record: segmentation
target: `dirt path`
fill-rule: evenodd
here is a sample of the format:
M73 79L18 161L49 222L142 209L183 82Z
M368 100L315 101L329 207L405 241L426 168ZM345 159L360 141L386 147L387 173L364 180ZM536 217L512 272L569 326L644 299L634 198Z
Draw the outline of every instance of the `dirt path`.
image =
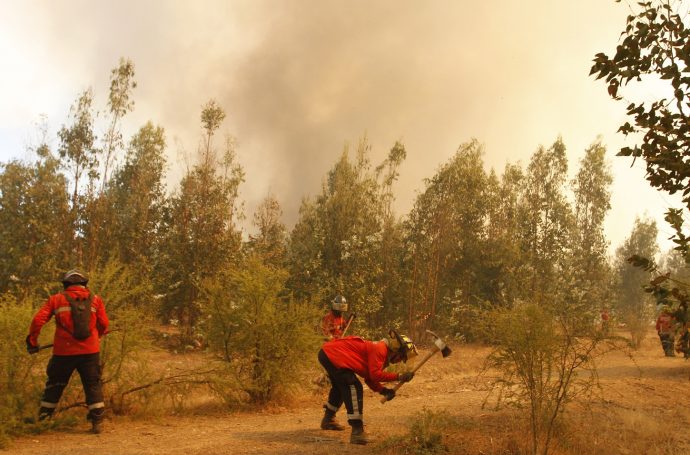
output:
M97 436L87 433L86 423L70 431L48 433L18 439L6 453L21 455L73 455L78 452L108 455L169 454L201 455L218 454L377 454L377 444L363 447L348 444L349 431L329 432L318 430L323 397L312 396L305 399L299 408L252 414L245 413L183 417L166 417L148 421L131 421L120 419L108 421L103 433ZM652 441L664 433L663 422L672 422L676 428L687 428L690 424L690 408L677 405L680 396L688 404L690 363L680 358L665 358L656 340L650 337L633 361L621 353L611 353L599 367L603 397L583 420L602 418L602 422L617 422L617 435L591 441L593 453L643 453L630 448L630 437ZM413 382L402 388L396 399L384 405L378 402L378 396L367 390L365 394L365 419L368 433L378 442L407 431L407 423L424 408L434 411L441 411L475 422L491 417L494 412L481 407L491 378L477 377L483 359L488 352L486 348L459 346L449 359L434 358L418 373ZM686 433L674 435L672 450L658 453L690 453L690 436ZM607 445L609 452L596 452L597 444ZM455 451L451 448L450 453L478 453L465 451ZM341 410L339 418L344 425L344 414Z

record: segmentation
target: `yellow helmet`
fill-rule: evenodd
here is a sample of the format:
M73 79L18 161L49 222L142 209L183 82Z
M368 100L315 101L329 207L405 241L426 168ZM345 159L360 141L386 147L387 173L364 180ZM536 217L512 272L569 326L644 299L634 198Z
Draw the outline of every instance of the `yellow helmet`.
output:
M412 340L405 335L401 335L396 330L389 329L388 346L391 352L400 354L404 362L414 357L418 354L417 349Z

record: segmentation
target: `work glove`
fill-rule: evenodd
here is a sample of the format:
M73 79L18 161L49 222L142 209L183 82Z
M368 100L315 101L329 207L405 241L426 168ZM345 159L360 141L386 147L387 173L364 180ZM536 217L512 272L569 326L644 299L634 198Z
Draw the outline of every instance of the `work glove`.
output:
M386 401L391 401L396 395L396 394L395 390L387 388L383 388L380 393L382 395L386 398Z
M26 339L25 339L27 351L30 354L34 354L38 352L39 352L39 350L38 346L33 345L30 340L30 335L27 335Z
M399 374L398 380L401 382L408 382L412 380L414 376L414 372L405 372L401 374Z

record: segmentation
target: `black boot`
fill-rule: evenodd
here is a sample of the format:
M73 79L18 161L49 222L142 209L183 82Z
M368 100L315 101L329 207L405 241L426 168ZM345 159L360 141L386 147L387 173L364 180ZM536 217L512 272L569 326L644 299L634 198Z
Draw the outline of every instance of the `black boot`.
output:
M87 419L91 422L92 426L91 431L94 434L100 434L102 431L102 424L104 417L104 411L103 407L98 409L90 410L87 415Z
M35 424L38 422L50 419L54 411L54 408L39 407L38 420L34 417L27 417L23 418L23 424Z
M348 423L352 426L350 441L351 444L356 444L363 445L368 444L369 440L365 434L362 420L349 420Z
M341 431L345 429L344 427L336 422L335 417L336 412L331 410L324 406L325 412L321 422L321 426L320 426L322 430L328 430Z
M53 413L55 409L53 408L49 408L41 406L39 409L39 415L38 417L39 421L47 420L48 419L52 418Z

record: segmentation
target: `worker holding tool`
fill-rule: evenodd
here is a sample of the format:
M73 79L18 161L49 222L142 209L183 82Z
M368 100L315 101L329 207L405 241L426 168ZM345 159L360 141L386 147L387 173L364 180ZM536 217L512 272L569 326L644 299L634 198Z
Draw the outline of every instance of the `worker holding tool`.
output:
M331 310L322 318L321 327L324 337L328 340L336 339L342 337L347 323L343 315L348 309L348 305L346 299L341 295L337 295L331 303Z
M100 434L105 408L101 382L100 351L100 339L107 331L109 323L103 301L87 288L88 278L82 271L75 269L67 272L62 278L63 292L52 295L34 316L26 340L27 350L31 355L39 352L38 337L43 326L54 316L56 325L52 356L47 367L48 378L39 409L39 420L50 418L53 414L74 370L78 370L84 390L88 410L87 419L91 421L93 433Z
M370 388L384 396L389 400L394 398L395 390L383 387L381 383L394 381L409 382L414 376L413 372L399 373L384 372L384 369L390 364L405 362L417 355L417 350L413 342L407 337L391 330L388 337L376 342L369 341L358 337L346 337L329 341L324 344L318 354L319 363L326 369L331 385L328 400L324 407L325 412L320 427L325 430L345 430L335 419L336 412L344 402L346 408L348 423L351 427L350 442L354 444L367 444L368 440L364 432L363 421L363 387L357 376L362 377Z

